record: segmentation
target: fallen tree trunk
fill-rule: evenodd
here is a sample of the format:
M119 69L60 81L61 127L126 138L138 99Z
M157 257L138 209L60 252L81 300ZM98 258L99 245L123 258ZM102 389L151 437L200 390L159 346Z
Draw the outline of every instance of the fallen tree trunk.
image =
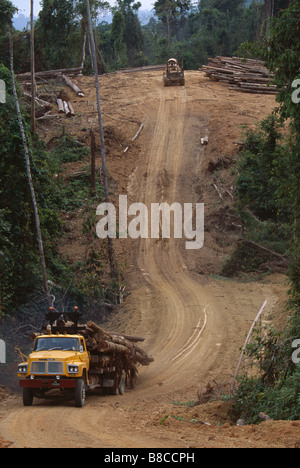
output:
M57 99L57 101L58 109L59 113L63 113L65 112L64 109L64 105L62 100L61 99Z
M70 88L80 97L84 97L84 92L80 89L78 87L70 78L63 74L62 77L63 79Z
M71 116L74 116L75 114L75 112L70 102L68 104L69 109L71 113Z
M63 101L64 111L67 117L71 117L71 111L69 110L68 103L65 101Z
M35 75L36 78L55 78L60 75L64 74L66 75L70 75L79 74L82 70L82 66L77 68L64 69L52 70L44 71L40 72L36 72ZM29 81L31 77L31 73L29 72L27 73L19 74L17 75L17 79L22 81L27 80Z

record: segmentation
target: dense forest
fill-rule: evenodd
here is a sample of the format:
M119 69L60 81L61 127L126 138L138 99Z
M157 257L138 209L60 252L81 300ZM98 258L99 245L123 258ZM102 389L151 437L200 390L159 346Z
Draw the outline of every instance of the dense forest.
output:
M185 69L196 69L207 61L208 57L219 55L232 55L242 42L253 41L264 34L266 26L266 19L286 6L286 0L267 1L255 0L248 2L241 0L202 0L198 3L194 3L190 0L157 0L154 4L154 15L146 25L142 26L138 16L142 4L133 0L117 0L116 6L111 7L109 3L96 0L91 0L91 7L97 46L99 70L103 72L109 72L120 68L163 63L171 56L175 56L184 61ZM91 71L91 62L89 56L89 42L87 38L87 23L84 0L42 0L42 7L35 25L35 38L36 70L44 70L75 67L84 64L86 72ZM30 70L30 47L29 30L15 32L15 72L25 72ZM8 38L5 34L0 36L0 61L8 64ZM112 15L112 23L101 22L98 15L109 11Z
M274 418L300 419L300 370L291 360L291 342L300 336L300 108L292 99L293 82L300 77L300 1L268 0L247 2L243 0L201 0L197 5L188 0L157 0L154 5L155 16L143 27L137 16L142 4L133 0L117 0L115 8L98 0L90 0L96 44L98 68L100 73L113 71L121 68L162 63L172 55L184 60L186 69L198 69L210 56L239 54L263 59L274 74L274 81L279 90L277 97L278 109L254 131L247 134L237 169L237 213L253 240L273 240L271 246L278 254L289 258L290 299L288 304L289 322L282 331L270 327L266 330L259 329L247 351L259 369L259 378L243 375L235 400L235 410L249 421L254 421L260 409L266 411ZM15 73L28 72L30 68L30 30L17 31L10 29L13 40L13 64L9 36L9 27L15 9L9 0L0 0L0 77L7 85L6 105L0 105L0 311L1 317L10 315L38 296L39 300L44 298L43 281L40 265L40 255L36 239L36 221L32 207L32 198L24 158L24 144L16 111L16 96L21 96L17 85L14 93L10 71L13 65ZM82 151L67 136L56 150L49 153L37 134L32 135L28 108L21 106L22 118L39 214L49 281L59 284L58 296L66 291L78 301L109 301L118 285L114 279L109 288L100 281L102 259L95 253L94 264L69 266L57 253L57 243L62 231L59 212L80 207L80 200L69 200L70 193L52 177L66 160L82 156ZM87 75L93 71L89 50L88 25L84 0L42 0L42 8L34 27L35 41L36 71L83 66ZM99 22L99 12L110 9L113 15L112 24ZM97 199L103 197L103 187L98 187ZM89 192L82 192L84 197L89 198Z

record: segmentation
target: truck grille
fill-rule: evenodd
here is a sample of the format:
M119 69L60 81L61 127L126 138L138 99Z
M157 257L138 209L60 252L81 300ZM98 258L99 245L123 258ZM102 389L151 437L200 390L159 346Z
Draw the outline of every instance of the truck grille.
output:
M45 374L46 372L46 362L40 362L36 361L38 362L32 362L31 365L31 373L34 374Z
M56 375L63 374L63 364L62 362L52 361L47 361L49 362L43 361L36 361L31 363L31 373L34 374L54 374Z
M63 374L63 364L62 362L50 361L52 362L48 362L48 374Z

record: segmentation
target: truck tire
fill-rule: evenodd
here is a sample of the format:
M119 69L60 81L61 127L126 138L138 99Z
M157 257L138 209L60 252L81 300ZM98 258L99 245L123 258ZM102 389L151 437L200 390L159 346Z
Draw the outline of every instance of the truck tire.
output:
M85 402L86 391L85 390L85 383L83 379L79 379L76 381L75 396L75 407L81 408L84 406Z
M27 407L32 406L33 402L33 398L34 398L33 394L33 390L30 388L23 388L23 405Z

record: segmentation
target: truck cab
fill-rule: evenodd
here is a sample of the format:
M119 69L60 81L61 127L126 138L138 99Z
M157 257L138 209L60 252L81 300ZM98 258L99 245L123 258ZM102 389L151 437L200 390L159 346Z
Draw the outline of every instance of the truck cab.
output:
M34 342L32 353L29 355L28 362L21 363L18 367L19 386L23 389L23 401L25 406L31 406L33 402L33 397L46 398L53 394L54 390L62 396L75 399L75 406L82 407L85 401L85 393L88 383L88 375L90 363L90 358L86 346L84 337L77 334L72 335L64 334L50 334L38 335Z

